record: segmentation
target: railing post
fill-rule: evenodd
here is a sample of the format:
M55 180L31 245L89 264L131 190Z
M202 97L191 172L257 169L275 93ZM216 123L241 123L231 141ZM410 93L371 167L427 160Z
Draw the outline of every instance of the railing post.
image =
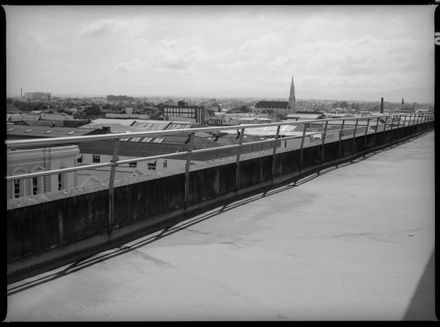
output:
M374 136L373 150L374 152L376 148L377 138L377 134L379 125L380 117L377 117L376 122L376 126Z
M339 131L339 136L338 153L338 160L341 156L341 150L342 136L344 128L345 123L345 119L343 117L342 120L341 129Z
M387 116L385 116L384 124L383 127L382 138L383 142L381 143L385 144L385 136L387 121Z
M274 144L273 149L272 169L272 182L275 176L276 166L276 151L279 135L281 125L278 125L277 128Z
M186 209L189 198L189 172L190 168L191 160L193 145L194 133L190 133L188 136L188 142L187 140L188 145L187 156L185 166L185 180L184 207Z
M322 136L321 151L321 164L322 166L324 155L324 150L326 134L328 125L328 120L326 120L324 128L324 131ZM319 171L318 169L318 173L319 175Z
M352 152L353 157L355 153L356 134L358 123L358 119L360 118L356 118L355 126L353 134L353 137Z
M391 120L390 129L390 141L393 139L392 134L394 122L394 118L392 114L391 116Z
M365 154L367 146L367 137L369 125L370 120L370 116L369 118L368 116L367 123L364 136L364 157L365 155Z
M397 132L397 137L400 138L401 136L400 124L402 116L400 114L398 117Z
M239 133L239 146L237 150L236 165L236 183L235 188L236 192L239 188L240 182L240 158L242 150L242 146L244 134L244 129L243 127Z
M114 226L114 184L116 168L119 155L119 147L120 141L121 140L117 139L114 141L113 154L111 162L113 163L110 170L109 185L109 207L108 226L108 230L110 233Z
M419 131L419 126L420 118L420 114L417 115L416 126L416 131Z
M403 123L403 127L405 127L406 122L407 114L405 114L405 118Z
M303 162L303 152L305 136L306 132L306 127L307 129L306 123L304 123L302 136L300 148L300 161L299 170L300 174L302 172Z

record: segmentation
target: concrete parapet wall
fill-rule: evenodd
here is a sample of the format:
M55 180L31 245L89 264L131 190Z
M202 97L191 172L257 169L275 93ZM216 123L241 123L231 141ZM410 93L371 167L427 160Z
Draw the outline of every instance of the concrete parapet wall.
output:
M210 206L219 205L240 195L256 192L277 184L289 182L329 166L351 160L362 155L404 140L433 128L433 122L413 126L409 126L342 140L337 140L304 148L302 154L300 149L279 153L274 158L270 155L244 160L239 163L238 178L236 163L231 163L194 170L189 172L189 191L185 203L185 174L177 174L114 187L115 218L114 225L109 227L109 193L107 189L53 200L42 203L7 209L7 273L9 282L25 277L114 246L118 243L146 234L160 227L172 224Z

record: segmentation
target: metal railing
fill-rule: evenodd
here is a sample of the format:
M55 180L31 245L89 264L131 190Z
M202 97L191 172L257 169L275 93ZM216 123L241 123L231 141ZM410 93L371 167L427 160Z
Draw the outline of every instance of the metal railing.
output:
M424 113L422 114L400 115L387 115L359 117L332 118L313 120L304 120L259 124L247 124L228 126L205 127L169 130L91 135L83 136L62 137L50 138L40 138L21 140L5 140L6 147L14 149L40 146L44 147L65 144L73 144L104 140L114 140L113 157L111 161L103 163L97 163L66 168L56 169L23 174L6 176L6 180L21 179L55 174L60 173L65 173L94 168L111 167L113 168L119 165L128 163L166 158L180 157L184 154L187 154L187 161L191 159L192 154L211 152L226 149L239 148L236 162L239 163L243 144L249 145L266 143L280 140L280 127L288 125L304 125L301 135L283 136L282 140L296 139L302 138L300 149L304 148L304 140L306 136L319 135L324 145L325 139L328 132L328 122L342 122L338 131L340 142L346 126L346 121L354 121L353 139L357 134L357 129L361 120L366 120L365 131L366 136L371 126L370 121L375 118L377 128L382 123L382 132L386 130L387 126L392 130L395 123L390 123L390 119L397 122L399 129L402 116L404 120L401 127L416 125L434 120L434 113ZM156 137L172 135L174 134L188 134L188 150L171 153L145 157L139 157L122 160L118 160L118 156L120 143L120 139L136 137ZM192 150L193 144L193 135L198 132L203 132L207 133L212 132L225 131L228 130L237 130L238 144L228 145L210 148ZM246 129L257 128L262 127L276 127L275 137L257 141L243 143L243 138ZM317 123L325 126L323 132L307 132L308 125ZM276 156L276 143L274 143L273 151L273 155ZM109 176L114 175L115 171L111 171ZM379 129L375 128L375 135ZM400 120L395 118L400 116Z
M357 116L349 117L319 119L315 120L304 120L257 124L248 124L229 126L204 127L155 131L120 133L67 137L44 138L21 140L5 140L7 148L19 149L39 146L43 147L66 144L73 144L104 140L114 140L112 160L104 163L96 163L66 168L55 169L16 175L6 176L5 180L9 181L56 174L60 174L89 169L93 169L105 167L110 167L108 188L110 201L109 206L109 222L113 221L114 215L113 191L117 166L133 162L180 157L186 154L185 173L185 203L189 193L189 174L191 159L194 154L198 154L227 149L237 149L236 156L236 190L240 184L240 158L242 153L243 145L263 144L273 141L272 156L272 179L275 174L275 165L278 143L281 138L280 132L281 126L296 125L303 125L303 131L296 135L283 136L281 140L300 139L300 173L303 165L303 157L304 141L306 137L312 137L318 135L321 140L321 162L324 154L324 144L329 133L328 127L336 123L341 128L331 131L339 135L339 155L341 151L341 144L344 133L347 129L348 121L354 125L352 137L354 141L357 134L359 123L365 121L362 125L365 129L365 141L370 128L374 127L374 145L376 141L376 136L381 125L383 134L387 129L392 130L397 124L397 128L416 125L434 120L434 113L420 113L418 114L409 114L381 115L361 117ZM120 139L136 137L160 137L177 134L187 134L188 138L185 143L187 144L187 150L178 152L119 160L119 150L121 146ZM212 133L236 129L238 140L237 144L200 149L194 149L194 135L198 132ZM253 142L243 142L245 129L272 127L276 128L275 137ZM313 125L324 125L323 131L307 133L307 128ZM374 126L370 123L375 121Z

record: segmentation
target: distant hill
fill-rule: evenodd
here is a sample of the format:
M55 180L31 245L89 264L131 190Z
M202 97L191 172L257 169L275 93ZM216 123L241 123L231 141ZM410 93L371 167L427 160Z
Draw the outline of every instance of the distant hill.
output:
M78 98L87 98L104 97L104 99L107 95L98 94L94 94L76 93L53 93L52 96L55 97L59 97Z

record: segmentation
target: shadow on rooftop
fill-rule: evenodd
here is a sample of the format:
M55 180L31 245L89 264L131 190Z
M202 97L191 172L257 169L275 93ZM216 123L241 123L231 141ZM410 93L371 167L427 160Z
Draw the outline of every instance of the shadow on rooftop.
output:
M435 266L434 251L433 251L429 260L421 277L415 292L413 296L403 319L412 321L416 320L431 321L438 321L438 318L436 317L436 313L435 296Z

